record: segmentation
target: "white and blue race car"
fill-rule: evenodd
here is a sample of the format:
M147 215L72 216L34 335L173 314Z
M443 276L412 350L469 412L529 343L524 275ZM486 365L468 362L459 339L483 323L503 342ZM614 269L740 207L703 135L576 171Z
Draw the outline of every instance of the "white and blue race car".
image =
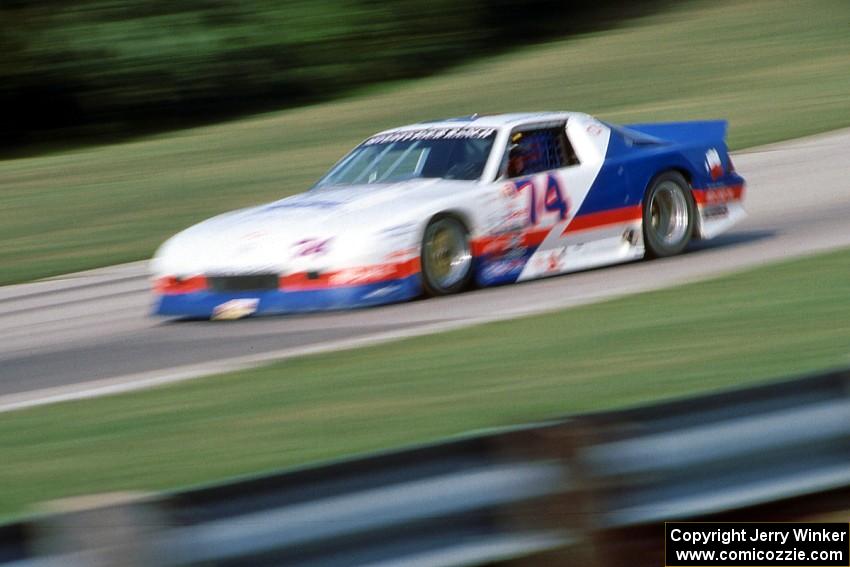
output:
M227 318L367 306L407 300L422 295L455 294L473 285L484 286L512 283L651 256L671 256L684 250L692 238L713 238L743 217L744 180L735 172L725 142L726 122L712 121L616 126L581 113L551 112L462 117L401 127L376 134L355 147L308 191L276 202L220 215L177 234L162 245L152 261L157 314L193 318Z

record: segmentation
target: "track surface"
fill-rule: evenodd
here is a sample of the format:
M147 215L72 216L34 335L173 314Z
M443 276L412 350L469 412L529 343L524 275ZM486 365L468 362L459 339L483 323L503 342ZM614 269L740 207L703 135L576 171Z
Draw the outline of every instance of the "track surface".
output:
M273 358L357 345L580 304L700 279L762 263L850 245L850 163L846 153L850 143L850 129L742 152L734 156L737 169L748 181L746 204L750 217L731 232L712 241L695 243L687 254L673 258L611 267L512 286L480 290L462 295L364 310L222 323L161 321L147 317L151 302L144 263L129 264L28 284L0 288L0 411L63 400L127 390L254 365Z

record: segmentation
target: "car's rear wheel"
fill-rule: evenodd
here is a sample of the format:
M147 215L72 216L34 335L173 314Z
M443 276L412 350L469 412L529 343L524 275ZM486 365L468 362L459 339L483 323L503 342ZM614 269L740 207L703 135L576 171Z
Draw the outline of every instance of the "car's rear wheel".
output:
M434 296L456 293L468 286L472 276L472 258L467 229L460 220L452 216L440 215L431 220L425 229L421 249L421 264L424 288L427 294Z
M656 178L646 195L643 206L643 216L644 238L648 255L654 257L664 257L674 255L683 251L690 241L693 232L695 212L687 181L678 172L666 172Z

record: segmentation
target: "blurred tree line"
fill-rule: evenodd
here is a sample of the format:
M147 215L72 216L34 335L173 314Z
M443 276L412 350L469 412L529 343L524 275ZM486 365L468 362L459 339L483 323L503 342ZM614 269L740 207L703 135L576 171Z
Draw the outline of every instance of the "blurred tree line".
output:
M617 20L632 3L624 0L329 0L0 0L0 145L8 149L38 141L94 136L125 136L147 130L186 125L251 111L264 110L328 98L354 86L378 81L425 75L467 58Z

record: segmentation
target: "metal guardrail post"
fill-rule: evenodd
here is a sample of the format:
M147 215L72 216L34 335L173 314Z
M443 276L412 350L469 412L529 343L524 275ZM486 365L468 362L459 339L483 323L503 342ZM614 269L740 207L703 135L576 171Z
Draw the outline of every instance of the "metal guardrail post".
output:
M55 565L72 565L76 567L147 567L153 565L167 567L171 563L157 548L158 535L167 528L163 514L158 508L156 501L137 494L113 493L67 499L51 502L43 507L43 514L33 520L33 548L37 555L52 558Z
M500 436L497 451L499 457L522 461L556 463L562 470L561 488L543 497L518 503L503 512L503 520L506 528L515 531L546 530L562 534L565 542L564 546L509 562L510 567L561 567L565 565L582 565L588 567L603 567L595 561L595 554L588 538L593 528L589 521L592 514L583 480L572 467L573 455L579 441L574 422L568 421L517 430Z
M627 435L640 435L640 423L622 419L619 413L577 417L571 430L574 440L571 462L583 491L586 508L586 545L591 549L595 566L627 565L633 567L663 565L663 523L626 527L622 529L606 529L606 519L611 504L606 500L611 494L623 490L633 480L624 475L601 476L599 470L590 465L584 457L588 450L606 441L612 434Z
M583 416L577 416L563 422L551 432L551 443L559 458L568 468L570 476L570 491L559 496L561 504L568 512L564 520L579 535L574 548L564 551L572 561L568 563L556 563L552 565L578 564L594 567L608 567L613 564L630 564L613 562L618 542L600 529L601 519L606 512L605 503L601 501L600 496L611 487L597 476L593 470L588 469L581 455L586 448L598 442L604 431L606 425L595 419L590 420ZM581 563L576 563L574 558L578 558Z

